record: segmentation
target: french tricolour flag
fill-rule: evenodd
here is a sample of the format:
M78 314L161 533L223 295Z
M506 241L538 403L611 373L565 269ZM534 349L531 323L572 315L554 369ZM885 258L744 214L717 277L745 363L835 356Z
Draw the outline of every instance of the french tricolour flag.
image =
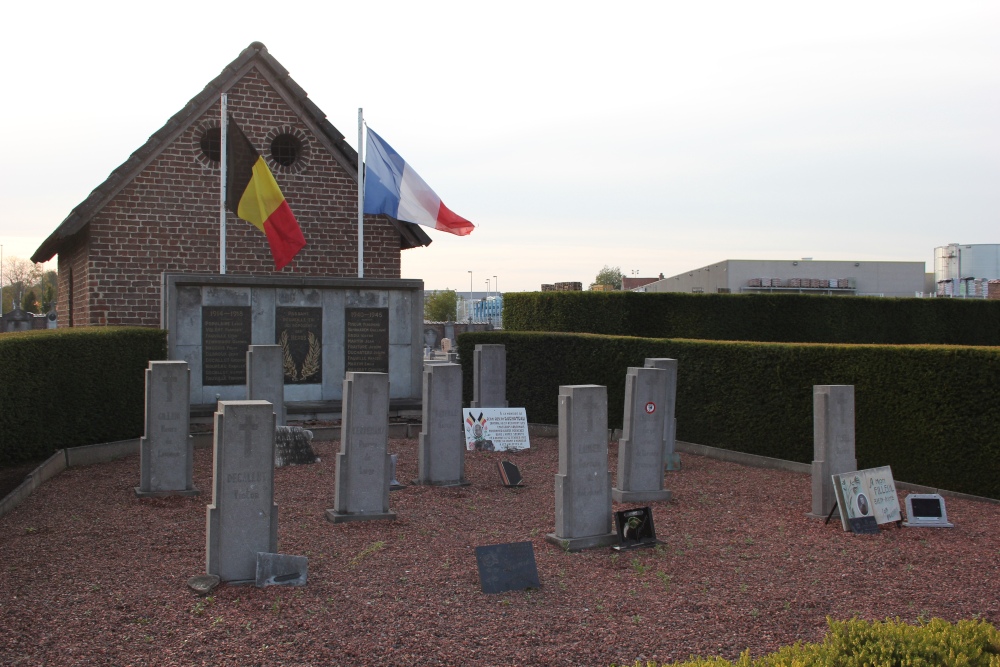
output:
M449 210L437 195L415 171L408 165L394 149L368 127L367 132L367 153L365 161L364 214L385 214L398 220L414 223L462 236L472 232L475 225Z

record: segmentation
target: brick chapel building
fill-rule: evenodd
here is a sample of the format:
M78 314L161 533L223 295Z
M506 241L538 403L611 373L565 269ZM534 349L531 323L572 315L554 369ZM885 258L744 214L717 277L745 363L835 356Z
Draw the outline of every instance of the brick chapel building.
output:
M357 277L357 153L263 44L254 42L76 207L32 255L33 262L46 262L58 253L59 287L57 309L59 326L133 325L160 327L162 272L219 274L220 122L220 94L228 93L228 112L266 160L301 228L307 244L284 270L276 273L265 234L229 212L226 225L226 273L246 275L297 275L305 277ZM381 216L366 216L364 227L364 277L400 279L402 250L430 244L431 240L419 226Z

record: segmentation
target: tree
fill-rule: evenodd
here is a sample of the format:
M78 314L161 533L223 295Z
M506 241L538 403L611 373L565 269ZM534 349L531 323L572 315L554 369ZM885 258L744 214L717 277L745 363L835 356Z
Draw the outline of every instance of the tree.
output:
M429 294L425 297L424 308L424 320L429 321L439 322L446 321L455 321L457 314L457 303L458 299L456 291L447 289Z
M609 286L615 290L621 290L622 286L622 275L620 267L610 267L605 265L598 273L594 281L590 287L592 288L596 285L605 285Z
M33 263L28 260L12 256L4 259L2 274L2 278L13 288L12 297L13 304L19 304L23 301L26 290L36 284L43 275L42 265Z

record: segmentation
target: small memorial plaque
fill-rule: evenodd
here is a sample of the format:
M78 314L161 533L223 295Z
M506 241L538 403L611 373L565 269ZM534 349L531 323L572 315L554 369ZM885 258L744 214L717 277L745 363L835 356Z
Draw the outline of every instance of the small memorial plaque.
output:
M251 308L247 306L202 306L202 386L241 385L246 384L246 354L251 341Z
M525 408L465 408L463 412L466 446L468 451L508 451L530 448Z
M389 373L388 351L389 347L389 308L345 308L345 372L370 372Z
M277 426L275 434L275 467L279 468L291 465L313 464L317 461L317 457L311 445L314 433L301 427L283 426Z
M281 346L285 384L322 384L322 307L277 307L275 315L275 343Z
M518 487L523 486L523 479L516 465L509 461L498 461L497 465L502 483L506 487Z
M900 507L890 466L881 467L832 475L832 479L844 531L851 529L848 523L850 519L872 515L878 524L901 521Z
M482 592L488 594L501 593L512 590L522 590L528 588L540 588L532 542L522 542L476 547L476 556Z
M618 511L614 513L616 527L619 540L619 545L612 547L617 550L623 550L641 547L652 547L659 543L656 537L652 513L650 507L644 507Z
M903 525L909 527L955 527L948 520L944 498L938 494L908 494L905 499L907 520Z
M853 517L848 519L848 524L851 532L855 534L880 534L880 529L877 521L874 516L863 516L859 517Z

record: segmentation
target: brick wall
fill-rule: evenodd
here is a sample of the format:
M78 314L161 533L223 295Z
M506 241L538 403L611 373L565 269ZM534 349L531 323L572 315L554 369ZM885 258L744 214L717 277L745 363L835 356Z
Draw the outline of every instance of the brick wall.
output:
M219 163L208 160L199 145L204 129L218 126L219 103L188 125L141 173L92 219L85 233L89 238L70 250L60 250L59 326L68 326L68 268L73 267L74 325L127 325L160 326L160 275L163 271L219 273ZM228 110L258 151L265 156L304 234L307 245L283 271L276 273L265 236L254 225L227 214L226 262L228 274L357 277L357 186L351 175L254 69L229 91ZM400 235L384 216L365 219L365 278L400 278ZM277 133L290 131L303 141L303 157L295 164L285 168L268 159L270 141Z

